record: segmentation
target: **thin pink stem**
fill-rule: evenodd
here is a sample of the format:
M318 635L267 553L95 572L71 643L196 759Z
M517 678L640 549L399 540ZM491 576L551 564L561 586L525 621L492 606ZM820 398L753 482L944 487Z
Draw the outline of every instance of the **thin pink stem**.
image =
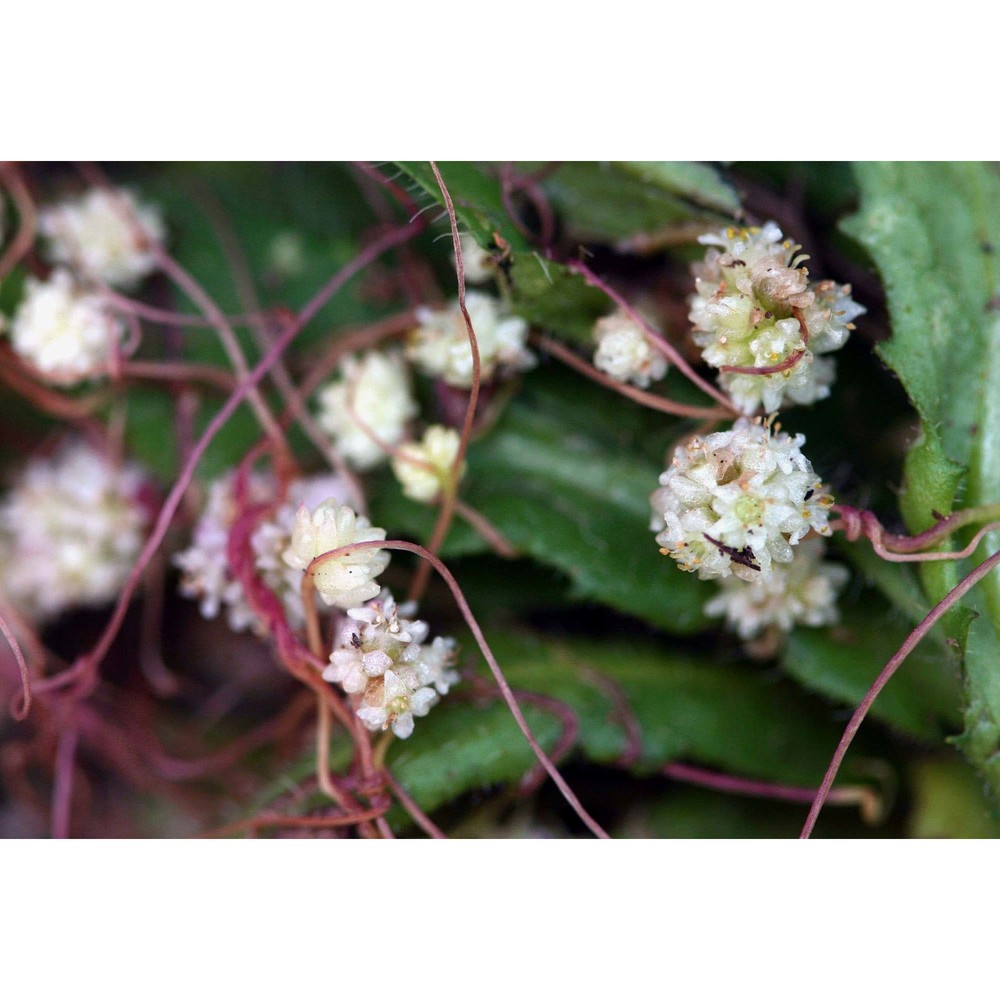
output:
M387 770L383 769L381 773L387 783L394 793L401 805L419 827L433 839L448 839L446 835L420 808L413 798L409 795L403 787Z
M247 379L243 380L212 419L202 436L192 450L178 479L165 500L149 538L122 589L110 620L94 649L61 674L36 683L36 691L60 688L94 672L107 653L123 622L128 606L149 561L162 543L185 492L192 481L197 465L214 438L227 422L251 389L263 379L277 358L287 349L306 322L301 314L275 340L266 354ZM413 226L408 224L381 236L340 271L324 288L328 298L381 254L409 237Z
M70 834L73 780L76 752L78 741L78 731L75 723L69 723L60 733L55 764L55 773L52 800L51 819L51 835L53 839L67 839Z
M588 378L646 407L675 416L706 419L731 417L733 411L716 407L698 407L676 402L665 397L639 389L631 385L619 381L595 368L559 341L543 335L532 337L533 342L542 349L553 355Z
M0 279L6 276L30 250L35 238L37 215L34 202L18 168L11 163L1 163L0 168L0 177L10 192L19 215L19 228L16 236L0 259Z
M315 557L306 569L306 574L313 574L326 561L368 549L382 549L399 550L414 553L430 563L448 586L459 609L487 662L504 699L519 728L538 759L572 809L593 834L602 839L610 839L602 827L589 815L534 736L523 715L516 699L457 581L441 560L433 553L418 544L399 540L359 542L328 551Z
M804 840L810 836L851 742L876 698L906 658L943 615L995 567L1000 564L1000 550L973 570L935 606L910 634L876 679L852 716L843 734L818 791L800 836Z
M961 551L936 552L928 553L920 552L944 539L960 528L988 519L994 519L1000 516L1000 503L964 509L946 517L940 518L932 528L913 536L889 534L872 512L855 508L848 505L834 504L831 509L843 519L830 527L835 529L842 528L849 542L857 540L862 534L870 540L875 551L883 558L889 561L928 561L966 558L972 554L984 535L1000 526L1000 522L994 520L979 531L971 544ZM921 553L917 555L900 555L896 553L916 553Z
M631 320L642 328L647 338L696 386L723 406L728 413L735 414L739 412L725 395L697 374L686 360L671 343L654 330L641 314L637 311L617 292L593 273L586 265L579 261L572 261L566 265L571 270L581 275L589 285L599 289L610 298L628 315Z
M30 678L27 664L17 639L12 629L9 628L2 613L0 613L0 629L7 641L13 653L19 669L23 695L21 708L12 709L12 714L16 720L21 721L27 717L31 707L32 695Z
M803 346L792 353L782 361L771 365L763 366L747 366L723 365L719 367L719 372L761 376L776 374L794 368L805 355L809 339L809 332L802 312L797 308L793 308L793 313L799 324L802 335Z

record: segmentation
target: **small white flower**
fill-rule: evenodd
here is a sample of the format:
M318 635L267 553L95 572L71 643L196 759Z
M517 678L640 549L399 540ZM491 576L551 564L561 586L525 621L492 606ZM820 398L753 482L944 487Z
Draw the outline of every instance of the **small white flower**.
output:
M458 681L458 673L450 669L455 662L455 643L453 639L438 637L429 645L425 644L430 630L426 622L407 617L415 612L415 605L397 606L390 592L384 588L379 597L365 606L348 610L348 619L341 628L337 646L330 656L331 666L324 671L324 679L341 684L348 693L362 692L370 678L380 676L388 669L392 669L400 676L409 676L408 671L412 671L419 686L434 686L440 694L446 694L450 686Z
M420 686L413 671L408 669L400 675L391 670L386 670L383 675L370 681L365 691L362 704L357 713L365 727L371 731L385 730L391 725L395 735L401 739L407 739L414 729L414 716L425 716L439 697L431 687Z
M106 307L98 296L78 289L68 271L57 268L44 283L32 277L27 278L25 296L13 318L11 329L12 345L16 353L34 368L40 376L53 383L67 385L105 374L124 333L124 326Z
M199 600L201 614L212 619L225 607L228 625L236 632L251 628L260 635L265 631L264 626L250 607L241 584L232 571L228 553L229 534L237 514L233 489L235 476L231 473L211 484L207 504L194 529L191 546L174 557L174 562L181 570L180 590L182 595ZM281 557L290 541L298 506L303 503L315 506L329 497L340 503L347 495L348 485L335 476L321 475L295 481L289 486L286 499L272 514L257 525L250 539L256 567L263 581L282 601L288 622L294 628L302 627L305 619L301 598L302 571L289 566ZM272 476L254 473L249 478L249 504L267 504L274 497L275 485Z
M693 438L675 450L671 467L660 476L661 487L651 495L652 527L664 553L675 559L683 570L696 571L702 579L734 575L749 581L768 576L773 563L791 562L794 545L811 530L829 535L828 510L833 501L817 478L809 460L800 452L805 436L774 433L765 425L741 417L731 430Z
M0 505L0 548L6 553L0 572L0 588L16 610L40 624L73 607L100 607L114 599L138 558L150 513L140 496L146 479L137 465L119 466L84 442L69 442L53 457L31 459Z
M482 284L495 278L497 269L493 257L490 252L482 248L471 234L467 233L460 236L465 282L473 284Z
M725 616L728 627L744 640L755 639L768 629L787 634L796 624L818 627L837 623L839 618L835 599L849 578L849 571L842 565L823 562L824 545L821 539L810 536L799 545L791 562L774 566L770 576L749 583L732 575L720 581L721 591L705 604L705 613L711 617Z
M428 375L440 378L453 387L469 389L473 380L473 359L465 319L456 301L446 308L437 310L422 307L417 314L420 325L412 332L406 354ZM509 315L500 301L484 293L470 292L466 297L466 304L476 336L479 350L482 382L489 382L499 371L510 372L527 369L534 365L536 359L525 347L528 331L528 323L519 317Z
M407 422L417 414L417 406L412 396L405 362L398 352L369 351L362 358L350 357L341 366L339 380L326 387L319 395L318 422L331 436L344 458L358 469L365 470L375 466L388 457L382 445L394 446L404 438Z
M48 256L56 263L70 265L82 279L104 283L123 290L130 290L155 269L156 261L149 245L162 242L165 237L165 229L158 208L138 204L131 193L122 190L117 196L95 186L80 197L42 208L39 214L39 230L48 240ZM131 210L130 214L121 203L122 197Z
M783 370L766 374L722 371L718 382L742 411L749 414L761 407L770 413L789 403L807 404L828 396L835 372L834 361L814 357L842 347L856 318L866 310L850 299L850 288L827 281L810 285L800 246L782 238L780 228L769 222L760 228L740 229L732 228L700 237L700 242L711 245L703 261L693 264L697 293L692 297L689 318L694 326L693 339L703 350L703 359L713 367L766 368L780 365L801 351L799 360ZM808 332L808 344L796 313Z
M306 252L302 236L294 230L284 230L275 235L267 248L267 263L269 271L280 280L286 280L300 276L304 272L306 265Z
M622 382L631 382L641 388L646 388L651 382L662 378L666 373L668 365L666 359L649 341L643 329L624 313L615 313L597 321L594 330L594 338L597 344L594 360L594 366Z
M459 451L461 438L456 430L435 424L426 430L421 442L408 442L400 446L392 462L393 472L402 486L405 495L420 502L431 502L437 499L440 493L464 473L464 464L456 478L453 473L453 466Z
M348 506L327 500L312 511L306 506L300 506L296 513L290 544L283 553L283 560L293 569L306 570L315 557L353 543L385 539L386 533L382 528L373 528L367 518L358 515ZM375 578L385 570L390 558L389 552L376 547L356 550L324 561L313 571L316 590L325 603L348 609L374 597L380 592Z

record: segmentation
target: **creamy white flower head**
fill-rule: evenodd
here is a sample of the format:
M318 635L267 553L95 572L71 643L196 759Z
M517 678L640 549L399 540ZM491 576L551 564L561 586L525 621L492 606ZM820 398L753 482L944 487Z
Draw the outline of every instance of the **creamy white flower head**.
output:
M234 492L234 474L230 473L210 484L206 505L194 528L190 547L174 555L173 562L181 571L179 589L182 595L199 601L199 609L205 618L215 618L224 607L230 628L238 632L250 627L262 632L261 624L247 602L242 585L231 572L228 550L229 533L237 514ZM252 503L266 502L273 492L273 480L268 476L253 473L248 483Z
M225 607L228 625L236 632L251 628L260 635L267 630L248 603L242 585L232 571L228 553L229 535L237 514L234 492L235 475L230 473L210 485L207 505L195 526L191 546L174 557L174 562L182 571L180 590L186 596L199 600L201 613L207 618L213 618ZM255 565L263 581L282 601L288 623L295 628L302 627L305 619L301 598L302 570L291 567L281 558L291 539L297 509L302 503L313 507L329 497L341 503L348 494L349 486L336 475L319 475L295 481L288 488L286 499L271 515L256 526L250 540ZM271 475L254 473L248 478L249 503L253 505L271 502L276 488Z
M156 261L149 245L165 240L165 228L158 208L139 204L130 192L118 191L118 196L95 186L77 198L42 208L39 213L39 231L48 239L48 256L56 263L69 265L81 278L126 290L131 289L156 268ZM121 201L122 197L131 210L132 222Z
M597 321L594 330L594 337L597 347L594 357L594 366L622 382L631 382L641 388L645 388L653 381L663 378L668 368L666 358L649 341L643 329L624 313L618 312Z
M392 670L387 669L382 676L369 681L357 714L366 728L372 731L387 730L391 724L395 736L405 740L411 735L414 727L414 716L425 716L438 699L438 695L432 688L420 685L414 670L407 669L398 674Z
M793 558L793 547L811 530L828 535L828 508L833 502L800 449L805 436L774 432L760 423L740 418L731 430L689 440L676 448L670 468L660 476L661 487L650 496L653 513L651 524L663 552L675 559L683 570L697 572L702 579L734 575L750 581L768 576L774 563L787 563Z
M429 628L426 622L410 619L416 608L411 604L398 607L388 590L383 589L378 599L363 607L348 610L348 619L341 628L337 647L333 651L323 677L342 686L347 693L359 693L366 690L371 678L382 676L390 668L399 677L410 679L415 687L434 687L439 694L445 694L459 679L454 667L456 648L454 639L438 637L430 644L426 644Z
M481 247L472 234L467 233L460 236L460 240L463 262L464 276L467 283L480 284L487 282L496 277L497 268L491 253Z
M420 325L412 332L407 350L408 357L417 363L426 374L443 379L447 384L464 389L470 388L473 380L473 359L465 319L456 301L444 309L421 308L417 314ZM466 304L476 336L479 350L482 382L488 382L499 372L513 372L533 367L536 358L525 347L529 324L520 317L509 315L504 304L492 296L479 292L469 292L466 297Z
M770 576L749 583L734 576L720 580L721 591L705 604L705 613L711 617L725 616L728 627L744 640L755 639L769 629L785 634L798 624L816 627L834 624L839 620L836 598L851 575L845 566L823 561L825 546L821 539L810 536L798 546L791 562L774 566Z
M385 529L372 527L367 518L358 515L349 507L331 500L320 504L314 511L303 505L297 510L290 543L283 553L283 559L292 569L305 570L317 556L354 543L386 539ZM375 578L384 571L390 559L390 553L375 546L353 551L324 561L313 572L317 592L326 604L347 609L358 605L380 593Z
M11 329L12 346L17 354L36 370L39 376L52 383L67 385L105 374L124 333L124 324L110 312L98 296L79 289L68 271L58 268L43 282L29 276L26 283L25 296L13 318Z
M393 446L404 439L407 422L417 414L418 408L411 392L407 368L403 357L396 351L370 351L360 358L350 356L341 366L339 379L322 390L318 398L320 408L318 415L320 426L330 434L343 457L356 468L366 470L386 460L387 453L382 445Z
M43 623L74 607L100 607L115 598L138 557L150 513L140 496L146 479L136 464L119 466L84 442L73 441L52 457L31 459L0 505L0 537L6 557L0 571L0 588L14 608L36 623Z
M400 446L392 461L393 472L402 486L405 495L420 502L432 502L439 496L442 490L452 484L453 478L460 479L466 469L464 464L457 477L453 477L453 466L459 451L461 439L457 430L434 424L426 430L421 442L408 442Z
M689 318L694 326L693 339L703 350L704 361L717 368L776 368L798 355L798 360L781 370L763 374L721 371L718 382L741 410L748 414L760 408L770 413L789 403L808 404L828 396L836 369L832 359L817 360L815 356L842 347L857 316L866 311L850 299L850 287L827 282L810 284L799 245L783 239L780 229L772 222L760 228L728 229L700 237L700 242L711 245L704 260L693 265L697 292L692 298Z

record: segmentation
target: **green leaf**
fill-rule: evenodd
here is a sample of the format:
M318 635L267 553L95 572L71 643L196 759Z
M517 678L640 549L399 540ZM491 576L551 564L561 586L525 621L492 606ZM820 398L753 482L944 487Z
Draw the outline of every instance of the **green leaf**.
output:
M908 459L903 513L911 530L918 531L932 523L934 509L946 515L957 497L960 468L968 469L963 507L1000 501L1000 325L996 305L1000 287L1000 174L995 166L979 163L863 163L856 166L862 207L844 227L868 250L883 276L893 325L893 339L880 345L879 353L900 378L922 420L922 437ZM996 626L1000 621L1000 583L995 572L981 586L983 605L992 621L969 624L968 615L951 614L945 627L961 643L969 627L966 654L967 727L962 746L997 789L995 757L1000 744L996 692ZM957 566L923 567L921 577L931 599L937 601L958 581ZM1000 533L993 533L980 550L980 559L1000 545Z
M912 768L911 782L914 802L909 819L908 836L918 838L1000 838L1000 819L984 800L980 780L972 769L956 756L944 758L930 758L919 761Z
M755 672L679 655L651 644L618 640L556 641L530 635L489 637L505 674L515 691L529 691L557 699L574 712L579 723L579 752L595 763L615 764L626 746L626 732L616 712L615 691L627 703L642 736L638 770L650 772L668 761L684 758L726 771L764 779L811 786L818 783L839 736L839 728L818 705L804 698L790 686ZM421 721L411 739L393 746L388 760L393 773L426 810L432 810L467 791L521 778L537 762L504 705L461 702L449 696ZM562 726L557 714L522 699L524 711L543 747L551 748Z
M740 207L735 192L722 182L710 167L698 164L583 162L563 163L545 179L543 186L572 238L612 244L637 234L655 234L683 223L701 222L707 230L732 215Z
M594 320L610 311L610 304L605 296L563 265L545 258L532 250L526 238L513 223L504 205L496 170L484 164L439 163L438 167L454 203L456 218L461 227L471 232L481 247L495 253L504 254L507 247L505 284L514 311L536 326L590 344ZM398 165L414 181L422 195L442 205L444 201L429 163L405 162Z
M533 372L490 433L470 446L463 499L482 514L520 551L571 578L576 598L602 602L678 635L705 627L702 608L713 586L679 570L671 560L661 555L649 526L649 496L657 486L666 441L676 438L678 423L639 409L570 371ZM373 508L379 516L392 512L400 529L425 539L431 514L386 493ZM453 555L483 550L461 525L455 544L450 538L443 552Z
M835 629L796 629L790 636L782 658L783 669L807 688L854 707L860 702L877 676L906 638L910 626L891 621L888 610L869 600L864 604L845 611L842 626ZM937 740L960 723L961 683L950 657L943 657L939 648L930 645L916 649L871 707L871 715L911 735L928 740Z
M646 185L654 185L691 203L723 213L734 218L741 209L739 195L729 184L722 180L715 168L707 164L694 162L638 161L627 161L615 164L622 171L638 178Z

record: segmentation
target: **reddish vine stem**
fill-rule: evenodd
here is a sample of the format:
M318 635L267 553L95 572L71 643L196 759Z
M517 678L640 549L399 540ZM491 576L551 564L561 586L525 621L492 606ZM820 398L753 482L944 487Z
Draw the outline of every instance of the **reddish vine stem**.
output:
M322 553L313 559L305 571L310 576L326 561L367 549L385 549L411 552L429 562L445 582L487 662L505 701L522 733L538 759L574 812L594 835L607 840L609 835L592 818L569 787L551 760L538 743L526 721L515 697L457 581L438 556L418 544L399 540L358 542Z
M164 539L174 516L193 477L195 469L212 441L236 410L251 388L262 380L276 359L287 349L306 322L303 314L288 324L246 380L241 381L230 397L215 415L191 452L176 482L164 502L152 531L133 569L124 583L110 620L93 650L80 658L68 670L35 684L36 691L57 689L85 679L91 681L121 627L129 604L147 564ZM413 234L413 224L406 224L384 235L371 244L340 271L324 287L322 294L327 298L386 250Z
M451 487L443 491L437 519L427 546L429 551L436 554L445 540L454 515L457 493L458 478L464 462L474 423L481 382L481 361L477 338L466 303L465 270L457 219L452 199L435 161L430 161L433 172L445 203L449 220L455 257L458 292L458 304L464 319L469 339L473 366L472 381L458 450L452 465ZM409 590L408 600L419 602L429 581L430 569L429 564L423 562L417 569Z
M818 791L800 835L803 840L811 835L823 806L826 801L845 755L864 719L879 694L906 658L943 615L994 568L1000 564L1000 550L973 570L937 604L909 635L895 655L891 658L878 676L853 714L843 734Z
M698 407L677 402L619 381L600 371L580 357L571 349L556 339L543 335L532 335L531 340L535 345L551 354L588 378L646 407L675 416L702 419L724 419L732 416L732 410L718 407Z
M793 308L792 312L798 322L802 334L803 346L793 352L781 362L766 366L746 366L724 365L719 367L719 372L763 376L780 373L796 366L806 353L809 341L809 332L803 314L799 308Z
M75 721L68 720L64 725L59 736L55 764L55 773L52 796L51 819L51 835L53 839L65 839L69 837L72 807L73 774L79 735Z
M661 773L675 780L725 793L799 803L812 803L818 789L751 780L716 772L679 762L665 764L661 769ZM860 805L865 815L877 815L877 796L873 790L862 786L833 789L829 794L828 802L846 805Z
M738 414L739 412L725 395L697 374L686 360L671 343L653 329L643 316L628 303L620 294L599 278L581 261L571 261L566 265L570 270L581 275L587 283L603 292L643 330L647 338L670 360L685 377L706 394L721 404L727 414Z
M19 216L19 226L17 234L0 259L0 281L4 278L30 250L35 238L37 215L33 199L19 170L13 163L0 163L0 178L10 192Z
M840 515L843 521L832 524L831 529L842 528L848 541L856 541L862 534L868 538L877 554L889 561L929 561L967 558L972 555L984 535L1000 526L1000 521L990 519L1000 518L1000 503L964 509L939 520L933 527L913 536L889 534L872 512L841 504L834 504L830 509ZM921 551L939 542L961 528L986 520L992 521L980 529L970 544L960 551L926 552Z
M255 832L260 829L283 826L296 828L315 829L334 828L359 825L380 818L386 810L385 805L377 808L334 816L295 816L263 815L235 822L202 834L199 839L231 836L243 832Z
M19 643L12 629L10 629L2 613L5 607L0 604L0 629L8 643L13 653L19 670L22 688L22 699L21 706L17 708L12 708L12 714L17 721L22 721L26 718L30 711L32 699L31 683L27 664Z
M102 286L100 290L101 296L117 311L160 325L199 328L206 330L214 329L214 322L202 316L157 308L123 295L106 286ZM266 314L252 315L226 315L225 320L232 326L251 326L266 319Z
M124 378L179 382L204 382L227 393L232 392L239 380L226 370L211 365L183 362L128 360L121 363L120 373Z
M383 769L381 773L403 808L411 817L418 826L433 839L448 839L444 833L423 811L387 769Z
M104 189L113 199L119 213L130 227L138 240L147 244L159 267L187 296L213 325L228 357L241 380L247 382L249 375L249 366L235 333L221 310L199 282L156 240L148 241L130 204L95 164L81 164L80 170L87 179ZM249 384L247 399L263 429L274 440L276 447L288 447L275 419L255 382ZM272 361L269 371L280 363L280 357Z

